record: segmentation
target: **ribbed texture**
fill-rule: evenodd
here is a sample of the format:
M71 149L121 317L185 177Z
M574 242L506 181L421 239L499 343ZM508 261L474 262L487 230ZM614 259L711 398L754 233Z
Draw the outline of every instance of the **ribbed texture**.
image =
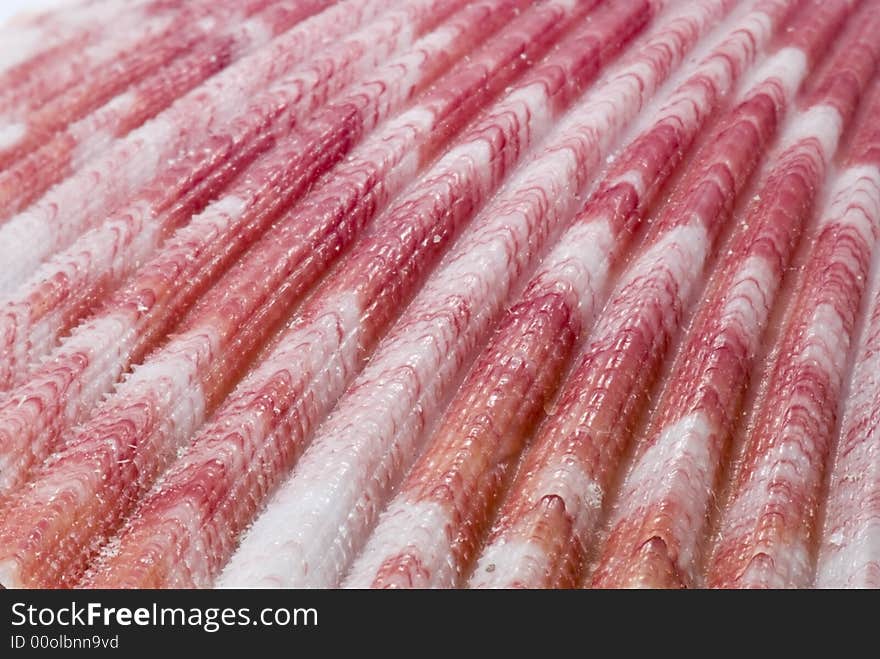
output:
M880 261L875 249L880 229L880 4L877 0L261 0L231 1L106 0L76 4L5 27L0 60L0 583L6 587L880 587Z

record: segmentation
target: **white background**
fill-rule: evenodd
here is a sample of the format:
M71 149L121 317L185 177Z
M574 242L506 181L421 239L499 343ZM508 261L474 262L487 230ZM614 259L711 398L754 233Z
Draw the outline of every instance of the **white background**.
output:
M39 11L63 4L65 0L0 0L0 25L5 24L8 19L17 13L24 12Z

